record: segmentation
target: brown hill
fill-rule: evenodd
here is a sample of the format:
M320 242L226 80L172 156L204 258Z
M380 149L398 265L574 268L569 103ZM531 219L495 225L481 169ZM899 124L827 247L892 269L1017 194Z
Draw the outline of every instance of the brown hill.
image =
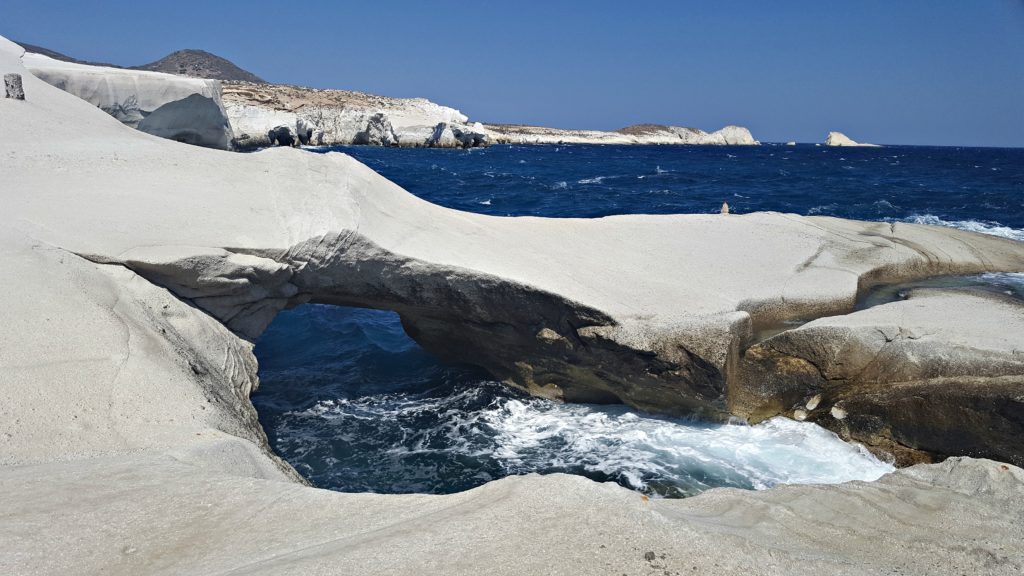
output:
M132 67L133 69L155 71L194 77L260 83L267 83L252 73L242 69L228 60L205 51L193 49L178 50L153 63Z

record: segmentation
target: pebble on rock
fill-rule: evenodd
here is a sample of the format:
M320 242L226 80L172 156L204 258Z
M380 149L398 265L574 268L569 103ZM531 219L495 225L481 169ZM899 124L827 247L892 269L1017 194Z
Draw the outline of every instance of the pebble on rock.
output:
M846 418L848 414L845 409L837 405L836 405L831 408L830 413L832 416L838 420L842 420Z
M807 410L813 410L817 408L820 403L822 399L822 394L817 394L808 399L805 406Z

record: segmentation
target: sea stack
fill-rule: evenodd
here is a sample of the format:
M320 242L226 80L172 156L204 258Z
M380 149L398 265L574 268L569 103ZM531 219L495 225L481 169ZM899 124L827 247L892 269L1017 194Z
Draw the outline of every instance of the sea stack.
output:
M825 145L832 147L881 147L875 144L861 143L854 141L841 132L831 131L826 138Z

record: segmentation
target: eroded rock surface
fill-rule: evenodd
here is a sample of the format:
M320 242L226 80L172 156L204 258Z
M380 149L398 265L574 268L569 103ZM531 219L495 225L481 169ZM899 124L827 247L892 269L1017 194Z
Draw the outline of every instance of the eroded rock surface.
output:
M443 575L602 574L740 574L758 576L803 573L855 576L868 574L1017 576L1024 567L1024 553L1018 543L1024 538L1024 470L988 460L957 459L903 470L872 483L855 482L832 486L793 486L758 492L729 489L713 490L688 500L649 500L617 486L564 475L509 477L463 493L442 496L412 495L343 494L194 467L168 458L138 456L13 468L0 475L0 489L7 499L1 526L6 544L0 551L0 566L15 574L106 573L116 575L212 574L281 575L336 574Z
M730 390L730 410L756 421L778 414L795 415L820 423L843 436L873 446L879 453L891 453L901 464L958 454L991 457L1019 464L1024 463L1024 446L1019 442L1024 423L1024 303L1001 295L951 290L913 290L908 299L841 316L822 318L770 338L746 351Z
M39 54L27 53L23 57L25 65L33 75L98 107L125 124L154 135L211 148L228 149L233 137L232 129L221 101L219 81L196 79L160 73L94 66L56 60Z
M394 129L387 117L385 113L375 113L368 121L365 130L357 134L353 143L356 144L382 146L393 146L397 145L399 140L395 133Z
M18 100L24 100L25 98L21 75L16 73L4 74L5 96L7 98Z

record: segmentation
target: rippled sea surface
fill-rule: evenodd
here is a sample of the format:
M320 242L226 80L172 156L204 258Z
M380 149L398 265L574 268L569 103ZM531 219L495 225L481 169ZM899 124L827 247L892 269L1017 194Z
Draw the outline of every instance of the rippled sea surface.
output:
M757 426L712 424L651 416L616 406L562 405L521 395L494 382L472 367L443 365L409 340L392 312L308 305L281 314L256 345L262 386L253 399L274 449L319 487L348 491L447 493L467 489L509 474L567 472L618 483L652 494L684 497L718 485L760 489L783 483L832 482L876 478L892 467L813 425L778 418ZM892 147L868 149L765 145L759 147L609 146L499 146L471 151L348 147L311 150L347 152L425 200L453 208L496 215L536 215L552 217L598 217L612 214L714 212L727 200L734 212L770 210L874 220L918 222L958 227L1024 241L1024 149ZM1004 292L1024 295L1024 275L1002 274L970 279Z

